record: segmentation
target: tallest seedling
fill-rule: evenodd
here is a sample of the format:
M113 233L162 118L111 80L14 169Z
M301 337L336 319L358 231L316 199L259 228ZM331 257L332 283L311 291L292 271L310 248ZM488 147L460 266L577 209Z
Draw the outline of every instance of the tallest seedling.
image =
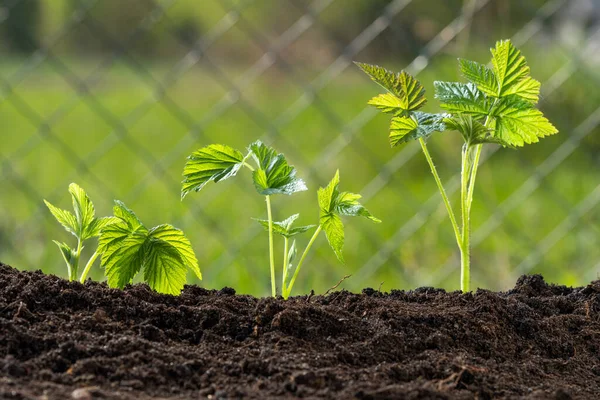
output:
M418 111L426 102L425 91L420 82L406 72L394 73L378 66L359 63L356 64L387 92L371 99L369 103L384 113L392 114L389 139L392 147L413 140L418 140L428 163L448 212L461 255L461 289L464 293L470 290L470 214L477 171L483 143L490 143L512 148L538 142L540 138L557 133L556 129L535 106L539 99L540 83L530 76L530 70L524 57L508 40L496 42L495 48L491 49L492 56L491 67L472 61L459 59L460 70L469 83L435 81L435 96L447 113L434 114ZM461 211L460 226L426 145L426 141L433 132L443 132L447 130L458 131L463 138L461 170Z

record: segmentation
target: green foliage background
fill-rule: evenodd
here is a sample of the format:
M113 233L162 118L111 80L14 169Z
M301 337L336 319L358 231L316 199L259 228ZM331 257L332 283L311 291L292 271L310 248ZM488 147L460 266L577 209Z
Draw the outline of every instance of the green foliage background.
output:
M449 223L426 164L415 142L391 150L387 140L389 119L367 109L366 102L380 91L352 64L326 80L322 75L355 38L385 11L391 1L334 1L318 13L308 30L278 52L273 64L249 80L247 70L270 60L262 55L291 26L306 14L310 1L175 1L154 1L164 7L167 15L131 45L124 39L153 9L149 1L100 1L57 41L52 39L69 23L72 12L82 1L39 1L34 25L2 24L0 73L0 186L0 260L21 269L39 269L66 277L63 261L51 240L71 240L43 206L43 197L62 208L69 206L67 187L72 180L84 187L96 205L97 216L109 215L114 197L126 202L149 227L168 222L184 230L195 248L204 278L202 285L212 288L230 286L243 293L269 294L267 236L251 217L266 218L264 199L256 194L246 170L235 179L207 187L180 200L180 182L186 155L215 141L241 149L259 137L283 152L309 186L309 191L272 199L276 221L300 211L299 225L318 223L317 187L327 184L339 166L342 190L365 194L362 203L384 223L374 224L358 219L346 219L345 266L338 262L322 236L295 287L295 293L323 292L346 274L354 274L343 286L351 290L382 285L383 290L430 285L458 289L458 257ZM517 267L564 219L573 218L575 206L600 184L598 126L529 194L505 215L498 207L539 172L539 168L600 105L598 66L574 48L564 46L555 34L559 21L553 13L524 45L517 44L527 58L534 77L542 82L541 109L561 133L519 150L498 150L479 170L472 219L474 233L496 211L499 225L472 250L473 286L504 290L514 283ZM464 31L431 58L418 76L429 93L426 111L440 111L433 94L433 80L458 80L457 56L484 62L489 59L488 49L497 39L512 37L531 21L545 1L514 2L493 0L475 14L468 36ZM430 50L425 46L466 10L463 1L413 1L392 18L391 25L351 59L384 65L398 71ZM572 221L574 227L545 253L531 271L543 273L549 281L575 285L598 278L600 215L598 205ZM445 133L431 140L430 149L444 181L450 180L460 169L460 136ZM196 37L209 34L224 21L233 25L202 54L189 52ZM170 71L197 61L173 82ZM432 195L437 202L431 215L422 211ZM149 110L139 117L133 110L146 103ZM96 267L90 276L102 280L102 271ZM239 92L231 89L231 83L244 86ZM324 84L311 93L308 84L319 85ZM122 53L111 62L115 48ZM302 237L301 249L310 237Z

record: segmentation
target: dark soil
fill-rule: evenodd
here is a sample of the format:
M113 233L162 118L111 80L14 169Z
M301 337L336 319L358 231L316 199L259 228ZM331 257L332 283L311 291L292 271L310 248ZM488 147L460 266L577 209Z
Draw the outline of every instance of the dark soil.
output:
M157 398L180 399L280 398L393 399L600 399L600 280L582 288L547 285L540 276L522 276L513 290L502 294L481 290L473 294L447 293L440 289L423 288L408 292L396 291L386 294L366 288L361 295L341 291L325 296L301 296L288 301L235 295L233 288L211 291L188 285L180 297L155 294L145 285L134 285L123 291L110 289L103 283L87 282L84 286L38 272L20 272L0 263L0 399L138 399Z

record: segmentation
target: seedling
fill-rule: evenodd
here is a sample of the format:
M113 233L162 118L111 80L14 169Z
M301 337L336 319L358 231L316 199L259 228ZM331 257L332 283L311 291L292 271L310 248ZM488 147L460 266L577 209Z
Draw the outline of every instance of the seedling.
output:
M435 114L418 111L426 102L425 90L419 81L404 71L394 73L378 66L360 63L355 63L387 92L371 99L368 103L384 113L392 114L389 138L392 147L413 140L418 140L435 180L450 218L461 256L461 289L464 293L470 290L470 217L474 188L482 145L490 143L512 148L538 142L540 138L557 133L556 129L535 106L539 99L540 83L530 76L530 70L523 55L509 40L498 41L492 50L491 68L470 60L459 59L460 70L469 83L435 81L435 97L440 100L441 106L447 113ZM443 132L447 130L458 131L463 138L461 169L461 226L459 226L446 192L427 148L426 141L434 132Z
M53 241L59 248L67 266L69 279L71 281L76 280L77 278L81 253L84 248L83 243L88 239L99 236L102 229L117 221L113 217L95 218L95 210L93 204L84 190L75 183L70 183L69 189L72 199L74 214L69 211L58 208L54 206L44 199L44 202L52 214L63 227L77 238L77 245L75 250L65 243ZM90 258L83 271L80 278L81 283L85 282L87 276L91 267L97 258L99 254L96 250Z
M73 199L74 215L68 211L60 209L45 201L51 212L64 228L78 238L77 248L73 250L67 244L54 241L58 246L68 267L69 280L75 280L78 272L78 265L84 241L90 238L99 236L98 247L86 265L80 279L81 283L85 282L88 273L95 260L101 255L101 264L105 269L109 286L120 288L131 282L135 275L144 268L144 279L152 289L162 293L179 294L186 281L186 274L188 267L202 280L201 274L196 257L189 241L179 229L167 224L160 225L149 230L143 226L135 214L119 201L115 201L114 217L95 218L94 206L83 189L73 183L68 187Z
M295 214L280 222L274 222L271 204L271 196L275 194L291 195L297 192L307 190L304 181L296 177L296 169L288 164L283 154L277 152L272 148L257 140L249 146L245 156L239 151L225 145L214 144L201 148L189 156L183 172L184 178L182 185L182 199L192 191L199 191L209 182L219 182L236 175L241 168L245 167L251 171L255 187L258 193L265 196L267 212L267 219L256 220L267 230L269 238L269 254L272 296L277 296L275 269L274 244L274 232L284 237L281 295L286 299L289 297L301 267L310 249L321 231L325 231L329 243L339 260L343 262L342 251L344 240L344 230L340 216L364 216L376 222L381 222L374 217L358 202L360 195L347 192L339 192L339 171L328 186L318 190L318 199L320 210L319 224L297 227L291 227L299 215ZM290 238L317 227L301 256L297 266L293 270L293 263L297 252L296 241L293 240L290 247ZM247 163L251 158L256 166ZM293 274L288 283L292 270Z
M202 277L198 263L190 242L182 231L168 224L164 224L148 229L142 224L133 211L127 208L124 203L116 200L113 213L116 221L103 229L100 236L98 250L102 254L101 263L105 270L109 286L120 288L131 282L135 275L143 269L144 280L153 290L162 293L178 295L185 285L187 270L190 269L200 280Z

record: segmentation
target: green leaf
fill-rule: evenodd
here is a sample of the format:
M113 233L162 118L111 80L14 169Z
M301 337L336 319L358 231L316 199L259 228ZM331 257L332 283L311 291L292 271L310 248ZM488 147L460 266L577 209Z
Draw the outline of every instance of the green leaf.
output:
M543 115L541 111L533 107L531 103L526 102L514 96L503 99L493 111L490 128L494 129L494 136L503 142L516 147L538 142L540 138L557 133L558 131Z
M189 156L184 169L181 195L183 199L189 192L194 191L199 192L209 181L218 182L224 180L236 175L243 164L244 157L242 153L228 146L219 144L213 144L195 151Z
M464 77L477 86L478 89L489 96L498 97L499 89L499 85L493 70L482 64L472 61L463 59L459 59L459 63L461 71Z
M513 46L510 40L504 40L496 43L495 49L491 49L492 57L492 62L494 73L498 82L499 89L497 98L510 94L516 94L516 90L515 86L528 77L530 70L526 62L525 58L518 49ZM527 87L531 88L531 82Z
M115 217L119 219L126 224L129 229L133 231L141 227L143 228L143 225L134 212L128 208L126 206L124 203L118 200L115 200L115 205L113 208L113 213Z
M460 113L483 117L487 115L490 109L492 104L485 94L478 89L474 84L470 83L465 84L456 82L448 82L436 81L434 84L436 94L435 97L440 100L442 108L452 113Z
M144 263L144 279L152 289L162 293L179 295L185 284L187 268L183 259L179 251L171 243L161 240L151 241L145 250Z
M289 250L288 249L287 270L287 275L288 277L292 275L293 263L296 257L298 252L297 249L296 242L297 241L293 240Z
M407 112L416 110L424 106L426 102L425 90L419 81L405 71L398 73L394 73L380 66L354 62L358 67L371 77L372 80L387 90L397 98L396 106L401 110ZM380 108L381 101L392 101L391 97L377 98L377 97L368 102ZM373 101L378 104L371 103Z
M102 230L108 226L119 221L119 219L115 217L103 217L101 218L97 218L93 221L88 230L91 237L99 236Z
M253 173L253 178L255 187L258 192L263 195L282 194L290 195L297 192L307 190L306 186L303 180L296 177L296 169L288 164L283 154L277 152L272 148L263 144L261 141L255 141L248 148L257 164L258 168Z
M461 134L465 142L470 145L489 143L502 145L506 147L513 147L508 143L504 142L499 138L493 136L493 130L487 128L480 122L474 119L469 115L461 115L459 114L445 119L444 121L448 130L456 130Z
M144 263L144 258L145 252L143 249L147 240L147 230L141 227L132 231L125 221L121 221L111 225L102 231L99 241L98 252L102 253L101 260L101 264L105 269L105 273L110 287L122 288L131 282L134 277L141 269Z
M69 192L71 193L74 210L78 228L78 236L82 241L92 237L91 226L95 218L95 213L94 206L84 190L74 182L69 185Z
M182 231L168 224L164 224L147 230L131 210L119 201L115 201L114 210L117 222L107 225L101 232L98 249L102 254L101 262L106 271L108 282L111 287L123 288L126 284L130 283L136 274L143 268L144 278L152 289L162 293L179 294L186 281L186 272L189 267L201 280L202 278L197 259L189 241Z
M384 93L386 94L381 94L369 100L368 104L374 106L384 113L388 113L396 115L400 115L405 113L402 103L399 98L394 95L390 93Z
M70 212L66 210L61 209L54 206L50 203L48 201L44 200L45 203L48 208L57 221L70 233L77 237L79 230L77 221L74 215Z
M352 216L363 216L375 222L380 222L380 220L374 217L358 202L360 195L348 192L339 192L339 169L330 182L327 187L318 189L318 199L320 210L320 225L325 232L330 245L339 260L343 262L342 250L344 243L344 235L343 224L339 215Z
M321 226L325 233L330 246L334 252L336 256L341 263L345 263L342 252L344 244L344 227L340 217L336 214L331 213L326 215L321 216L320 221Z
M191 269L200 281L203 277L199 268L198 261L196 257L191 244L189 240L182 231L168 224L163 224L151 229L149 233L150 240L153 242L162 241L170 245L178 252L183 263L187 268Z
M347 216L361 216L369 219L374 222L379 223L382 221L375 217L361 204L357 201L363 197L359 194L347 192L343 192L339 194L335 208L336 212L340 215Z
M296 227L292 228L292 224L299 216L299 214L294 214L288 218L283 221L277 222L273 222L273 232L282 236L289 238L301 233L303 233L317 226L315 225L311 225ZM254 218L254 220L261 224L267 232L269 229L269 221L267 220Z
M58 246L65 261L69 268L73 265L73 263L75 256L75 251L73 251L66 243L62 243L54 240L52 241Z
M502 96L515 95L534 104L538 103L540 90L541 85L540 82L528 76L515 84L506 89Z
M391 147L417 139L427 137L432 133L436 131L443 132L446 128L444 124L444 119L449 115L445 114L434 114L419 112L414 112L410 117L397 116L392 118L390 126L390 133L389 138Z

